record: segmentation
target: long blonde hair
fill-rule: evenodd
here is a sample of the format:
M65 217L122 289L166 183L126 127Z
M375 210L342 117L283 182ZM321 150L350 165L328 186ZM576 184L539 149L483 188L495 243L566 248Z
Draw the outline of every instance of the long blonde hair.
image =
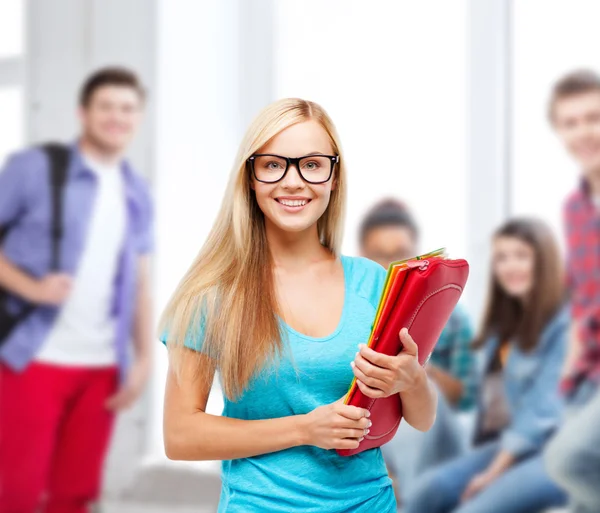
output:
M339 256L342 239L346 197L345 163L335 126L323 108L315 103L299 99L282 99L266 107L251 124L241 143L218 216L203 247L177 287L162 316L160 323L160 334L166 334L170 351L171 364L178 375L181 370L181 363L187 352L180 350L185 344L199 347L220 374L226 396L230 398L239 397L251 379L266 363L275 359L282 351L282 335L273 277L272 262L266 236L264 218L251 188L251 179L246 160L257 152L275 136L292 125L310 120L317 121L329 135L334 152L341 157L333 175L337 185L331 193L329 205L317 224L320 241L334 256ZM206 376L212 374L202 369L199 373Z

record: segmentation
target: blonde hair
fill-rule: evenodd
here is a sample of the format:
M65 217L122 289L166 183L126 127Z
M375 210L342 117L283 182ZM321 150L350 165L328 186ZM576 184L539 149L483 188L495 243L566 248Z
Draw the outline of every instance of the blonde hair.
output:
M241 143L218 216L203 247L177 287L162 316L159 331L167 336L171 362L176 373L180 376L182 360L187 352L179 349L185 346L200 347L214 369L218 369L226 396L231 398L239 397L253 376L281 353L283 344L272 270L272 262L265 231L264 216L258 205L252 189L247 160L283 130L297 123L313 120L319 123L329 135L334 152L341 156L334 175L336 186L331 193L328 207L317 223L319 241L335 255L339 256L342 238L346 196L345 166L337 133L333 123L322 107L315 103L299 99L282 99L266 107L251 124ZM205 369L197 369L200 378L213 375Z

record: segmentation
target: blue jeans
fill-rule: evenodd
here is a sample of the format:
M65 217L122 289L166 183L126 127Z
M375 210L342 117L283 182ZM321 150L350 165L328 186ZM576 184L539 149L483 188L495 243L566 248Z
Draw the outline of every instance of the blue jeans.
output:
M411 488L416 477L423 472L442 463L453 459L465 453L469 439L459 421L456 414L444 397L442 393L438 390L438 406L436 414L436 421L430 430L424 433L413 428L403 420L394 439L382 447L383 456L390 472L396 479L396 484L400 497L404 497Z
M415 484L405 503L404 513L533 513L547 508L561 506L566 503L566 494L551 481L544 468L541 455L536 455L517 463L469 501L461 503L460 498L467 485L474 476L487 468L496 456L500 448L497 441L473 450L466 455L454 460L426 473Z
M579 389L571 401L567 410L566 422L547 446L545 457L545 461L549 474L558 484L568 492L572 503L572 511L576 513L596 513L600 511L600 391L594 383L584 383Z

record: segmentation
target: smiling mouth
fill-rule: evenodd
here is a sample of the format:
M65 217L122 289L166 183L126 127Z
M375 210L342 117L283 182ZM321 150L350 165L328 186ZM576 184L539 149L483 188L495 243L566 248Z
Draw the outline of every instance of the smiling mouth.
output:
M597 148L583 148L578 150L579 155L584 156L582 157L596 156L599 152Z
M292 207L300 207L304 206L310 202L311 201L310 199L294 200L275 198L275 201L285 206Z

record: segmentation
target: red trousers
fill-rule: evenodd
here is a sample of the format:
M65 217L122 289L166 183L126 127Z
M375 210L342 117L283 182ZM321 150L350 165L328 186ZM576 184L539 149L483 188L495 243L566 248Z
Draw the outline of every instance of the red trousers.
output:
M118 374L115 368L102 369L66 367L34 363L21 373L14 372L0 364L0 513L86 513L90 504L99 497L103 466L111 435L115 415L105 408L106 399L116 391Z

